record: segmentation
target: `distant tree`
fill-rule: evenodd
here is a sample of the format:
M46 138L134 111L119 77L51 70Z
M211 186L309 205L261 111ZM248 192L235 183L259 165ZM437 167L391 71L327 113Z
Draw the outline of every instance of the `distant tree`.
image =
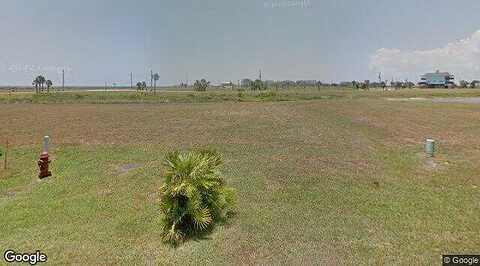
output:
M142 82L137 82L136 84L137 92L143 91L141 90L143 89Z
M365 80L364 84L363 82L361 86L362 90L369 90L370 86L370 82L369 80Z
M156 88L157 82L160 78L159 74L157 73L156 72L153 76L154 84L154 94L156 94Z
M392 87L394 87L396 89L400 89L404 87L404 86L403 82L398 81L394 81L396 82L391 83Z
M201 81L197 80L195 81L194 86L194 90L197 91L206 91L208 87L210 84L211 83L207 81L204 79L199 80Z
M35 89L35 93L39 93L39 85L40 85L38 81L38 77L37 77L33 80L32 85L33 85Z
M382 88L383 91L386 91L386 86L387 88L386 82L382 81L381 83L380 81L380 84Z
M241 82L241 86L244 87L250 87L252 82L253 82L252 80L248 79L242 79Z
M250 85L251 90L265 90L267 88L266 84L262 81L258 79L251 83L251 87Z
M478 85L479 83L480 85L480 81L476 80L474 80L470 83L470 87L472 88L476 88Z
M467 88L469 85L468 81L464 80L461 80L459 83L459 87L462 88Z
M47 92L49 93L50 92L50 88L53 86L53 82L50 80L46 80Z
M136 83L137 91L138 92L146 93L147 89L147 85L145 81L141 82L138 82Z
M46 78L44 76L40 75L39 77L39 81L42 93L44 90L44 86L46 82Z
M360 89L360 83L354 80L353 82L352 80L352 87L355 89Z
M46 82L46 78L41 75L40 75L36 77L33 82L32 85L34 85L36 90L36 93L40 93L38 92L43 91L44 85Z

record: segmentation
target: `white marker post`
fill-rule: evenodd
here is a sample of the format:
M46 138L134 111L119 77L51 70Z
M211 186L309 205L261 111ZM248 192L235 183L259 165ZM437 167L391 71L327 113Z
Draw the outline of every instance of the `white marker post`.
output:
M43 152L48 153L49 140L49 136L45 136L44 138L43 145Z
M435 140L429 138L428 140L427 138L425 145L425 149L427 157L428 158L433 158L435 153Z

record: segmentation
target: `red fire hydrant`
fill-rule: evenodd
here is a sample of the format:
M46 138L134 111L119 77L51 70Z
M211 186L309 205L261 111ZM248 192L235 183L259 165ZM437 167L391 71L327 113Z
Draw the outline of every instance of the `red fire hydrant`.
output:
M49 159L48 148L48 144L49 138L50 137L46 136L44 138L44 147L43 151L40 156L40 158L37 162L40 170L39 177L41 179L48 177L52 175L50 171L49 170L49 165L51 161Z

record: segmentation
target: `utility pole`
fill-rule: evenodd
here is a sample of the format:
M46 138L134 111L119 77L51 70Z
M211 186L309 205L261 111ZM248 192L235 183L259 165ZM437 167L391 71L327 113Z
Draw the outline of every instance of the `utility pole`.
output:
M150 87L152 90L153 86L153 70L151 70L150 75L150 82L151 80Z
M133 72L131 72L130 75L130 88L133 89Z

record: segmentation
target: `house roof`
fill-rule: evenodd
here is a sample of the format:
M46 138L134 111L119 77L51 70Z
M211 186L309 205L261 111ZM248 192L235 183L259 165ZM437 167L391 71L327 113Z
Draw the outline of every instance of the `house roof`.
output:
M453 77L453 75L448 72L443 72L437 71L435 72L427 73L421 76L424 77Z

